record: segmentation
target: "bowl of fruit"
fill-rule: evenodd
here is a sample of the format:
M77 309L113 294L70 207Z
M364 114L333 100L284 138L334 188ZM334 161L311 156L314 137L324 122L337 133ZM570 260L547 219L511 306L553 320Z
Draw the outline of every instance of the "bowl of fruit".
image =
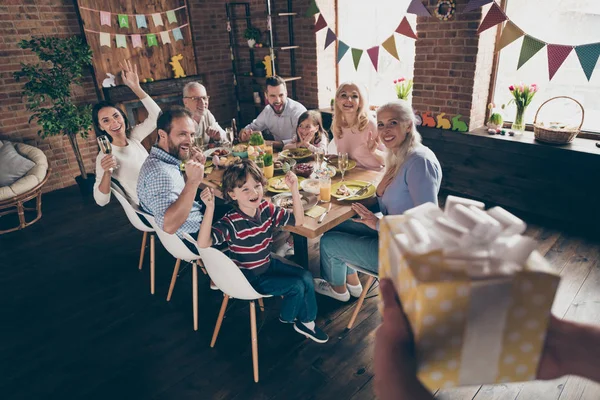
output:
M314 168L312 164L308 163L297 163L293 168L293 172L297 175L306 178L310 177L312 173Z

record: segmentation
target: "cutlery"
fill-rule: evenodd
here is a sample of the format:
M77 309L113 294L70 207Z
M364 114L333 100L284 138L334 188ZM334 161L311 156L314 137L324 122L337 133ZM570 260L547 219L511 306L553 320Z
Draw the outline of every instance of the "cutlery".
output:
M350 195L340 198L338 198L338 201L342 201L350 198L360 196L367 192L369 187L373 184L370 183L366 185L357 190L356 192Z
M327 214L330 210L332 206L332 204L330 201L327 210L319 217L318 224L321 224Z

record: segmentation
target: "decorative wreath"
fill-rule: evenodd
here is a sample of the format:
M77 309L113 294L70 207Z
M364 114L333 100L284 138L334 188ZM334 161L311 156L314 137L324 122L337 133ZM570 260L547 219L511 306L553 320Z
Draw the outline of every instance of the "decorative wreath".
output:
M438 19L442 21L447 21L452 18L456 10L456 4L455 0L440 0L435 8L435 14Z

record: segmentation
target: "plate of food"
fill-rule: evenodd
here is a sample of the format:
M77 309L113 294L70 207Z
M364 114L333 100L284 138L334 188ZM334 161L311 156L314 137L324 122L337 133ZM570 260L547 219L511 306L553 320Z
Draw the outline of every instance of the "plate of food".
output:
M289 192L290 190L288 186L285 182L285 176L276 176L268 179L266 189L271 192L280 193ZM298 177L299 185L305 179L301 177Z
M232 152L234 156L237 156L243 158L247 158L248 156L248 145L244 143L240 143L232 147Z
M318 179L305 179L300 183L300 187L306 192L314 194L319 194L320 192L320 184Z
M327 177L331 178L335 176L337 172L336 168L335 167L330 165L326 165L323 169L323 166L321 169L315 170L311 176L315 178L322 178Z
M230 155L230 151L227 149L223 147L218 147L204 151L204 155L208 158L213 156L224 157Z
M288 192L278 194L272 197L271 201L276 205L289 210L292 210L293 208L292 194ZM301 193L301 200L304 211L307 211L314 207L318 202L318 198L316 195L308 193Z
M325 158L326 162L331 166L338 168L338 156L336 155L330 154L332 155L326 155ZM356 167L356 161L354 160L349 159L348 162L348 166L347 170L350 170Z
M284 150L279 154L282 155L282 156L292 158L296 160L304 159L312 156L313 154L309 149L305 148L291 148L293 149L288 149Z
M280 156L274 161L274 170L277 171L281 171L286 170L285 172L292 169L296 164L296 160ZM285 164L287 164L287 168L284 168Z
M355 180L347 180L345 181L339 182L332 184L331 191L331 196L338 198L343 198L352 195L356 193L363 188L367 187L367 191L360 195L348 198L349 201L353 201L366 199L371 197L375 194L376 190L376 186L367 181Z

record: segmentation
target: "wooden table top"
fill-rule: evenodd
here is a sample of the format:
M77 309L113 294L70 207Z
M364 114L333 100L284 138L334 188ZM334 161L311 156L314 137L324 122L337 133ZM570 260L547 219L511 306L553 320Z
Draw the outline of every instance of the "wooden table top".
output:
M357 214L351 208L352 201L337 201L332 195L332 207L321 224L318 224L318 220L305 215L304 225L300 227L294 226L286 226L285 230L289 231L308 238L316 238ZM384 171L371 171L356 167L353 169L345 172L345 180L359 180L370 181L376 186L383 176ZM204 178L202 186L215 189L215 195L222 199L223 196L220 190L220 184L222 180L224 169L219 168L215 168L212 172ZM332 178L332 184L341 181L341 173ZM320 206L327 208L329 204L319 202ZM274 195L269 192L266 192L267 199Z

